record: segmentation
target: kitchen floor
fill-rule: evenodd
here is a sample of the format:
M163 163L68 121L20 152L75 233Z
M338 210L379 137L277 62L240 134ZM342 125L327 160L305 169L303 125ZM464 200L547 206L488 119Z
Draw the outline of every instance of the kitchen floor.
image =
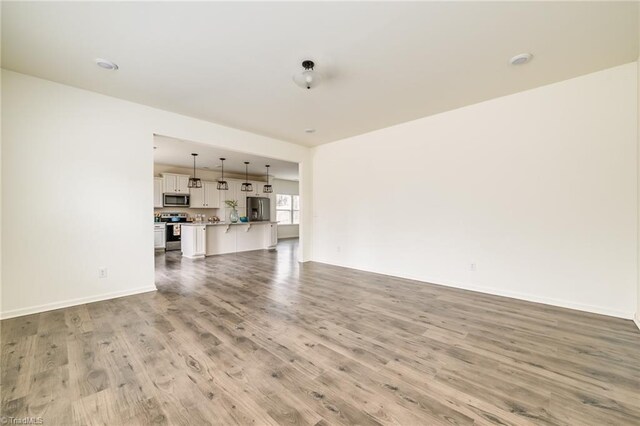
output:
M254 251L189 261L176 252L156 255L158 291L2 321L2 415L14 417L42 417L44 424L270 424L393 424L414 425L463 424L640 425L640 331L629 321L315 263L298 264L295 255L298 240L283 240L276 251Z

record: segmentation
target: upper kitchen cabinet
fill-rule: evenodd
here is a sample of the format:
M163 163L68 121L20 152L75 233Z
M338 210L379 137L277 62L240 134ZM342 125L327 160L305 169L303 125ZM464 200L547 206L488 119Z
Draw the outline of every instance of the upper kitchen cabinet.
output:
M161 178L154 177L154 208L162 208L163 206L163 179Z
M191 188L190 191L191 196L190 201L190 208L220 208L220 195L217 186L217 182L208 182L204 181L201 188Z
M244 197L269 197L270 195L269 193L265 193L263 192L263 188L266 183L266 182L249 181L252 185L252 191L248 192L244 192Z
M207 208L220 208L220 202L219 191L217 188L217 182L203 182L204 194L204 200Z
M242 181L227 179L228 185L229 190L223 190L219 191L220 195L220 207L227 207L225 203L226 200L234 200L238 201L238 211L243 212L246 208L246 199L247 193L240 191Z
M189 175L174 174L168 173L164 173L162 174L164 185L163 184L164 193L179 194L188 194L189 192L188 183L189 179Z

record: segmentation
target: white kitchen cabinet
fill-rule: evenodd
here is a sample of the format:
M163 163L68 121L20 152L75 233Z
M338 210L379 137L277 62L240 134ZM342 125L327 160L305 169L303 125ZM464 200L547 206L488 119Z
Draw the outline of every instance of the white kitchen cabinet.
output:
M190 188L190 203L189 207L194 208L206 208L205 201L204 191L204 187L199 188Z
M241 190L242 184L246 182L243 179L242 181L238 183L238 198L243 200L244 204L243 204L246 208L246 197L253 196L254 196L255 190L255 182L248 181L250 182L249 183L253 184L253 188L251 192L243 191Z
M162 208L163 206L163 179L161 178L154 177L154 208Z
M240 190L242 182L238 181L237 182L233 182L235 198L238 202L238 211L240 214L240 216L244 216L246 212L246 201L247 193ZM230 183L231 186L231 182Z
M162 175L164 184L163 185L164 193L177 194L188 194L189 192L188 183L189 179L189 175L185 175L168 173L163 173Z
M277 223L270 223L265 225L264 226L264 244L267 248L272 249L276 247L278 242L277 235Z
M178 193L182 193L185 194L189 193L189 190L188 185L190 176L186 175L177 175L177 187Z
M219 202L220 207L224 209L224 218L220 217L224 221L229 222L229 216L231 209L226 205L225 200L234 200L238 201L238 205L237 209L239 216L246 216L246 193L241 191L240 190L241 181L227 179L229 189L222 191L217 191L220 193Z
M250 181L251 184L252 182L252 191L250 192L245 192L246 196L257 197L268 197L271 195L263 192L264 184L265 186L266 182Z
M206 247L206 226L197 226L195 230L194 253L196 255L205 255Z
M205 256L206 248L206 225L183 225L181 228L181 248L183 256L190 258L197 258Z
M206 208L220 208L220 203L219 191L217 188L217 182L203 182L204 194L204 199Z
M177 176L173 174L163 174L163 193L176 193L177 189Z
M154 224L154 248L157 250L165 248L166 236L166 226L163 222L162 224Z
M181 228L182 236L181 243L182 255L187 258L196 259L214 255L264 249L274 249L277 243L277 225L266 222L256 223L218 224L183 224Z
M237 199L236 194L237 186L234 181L227 180L228 186L228 190L218 190L219 196L219 202L221 207L227 207L224 201L235 199Z
M220 208L220 192L217 188L217 182L212 182L202 181L202 188L190 188L190 208Z

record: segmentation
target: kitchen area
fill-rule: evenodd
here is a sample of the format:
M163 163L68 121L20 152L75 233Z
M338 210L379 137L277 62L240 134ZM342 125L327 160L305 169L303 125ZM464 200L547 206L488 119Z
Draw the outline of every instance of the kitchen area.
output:
M216 255L255 250L275 250L278 243L278 217L285 224L285 234L288 239L294 224L277 207L279 196L274 188L275 174L290 178L282 181L288 188L297 183L297 164L226 151L209 146L162 136L154 136L154 247L157 254L180 252L183 258L198 259ZM297 219L298 215L291 211L291 218Z

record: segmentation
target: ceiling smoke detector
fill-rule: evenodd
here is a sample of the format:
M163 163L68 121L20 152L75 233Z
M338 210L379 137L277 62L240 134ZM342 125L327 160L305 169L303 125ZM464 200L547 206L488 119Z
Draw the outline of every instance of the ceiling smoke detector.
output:
M510 59L510 64L513 65L522 65L528 63L533 57L533 55L529 53L523 53L515 56Z
M105 59L99 58L98 57L95 61L98 66L104 69L108 70L112 70L114 71L119 69L118 65L111 61Z
M314 70L315 64L312 60L306 60L302 62L303 70L293 75L293 79L296 84L302 88L310 89L318 85L320 78L320 74Z

